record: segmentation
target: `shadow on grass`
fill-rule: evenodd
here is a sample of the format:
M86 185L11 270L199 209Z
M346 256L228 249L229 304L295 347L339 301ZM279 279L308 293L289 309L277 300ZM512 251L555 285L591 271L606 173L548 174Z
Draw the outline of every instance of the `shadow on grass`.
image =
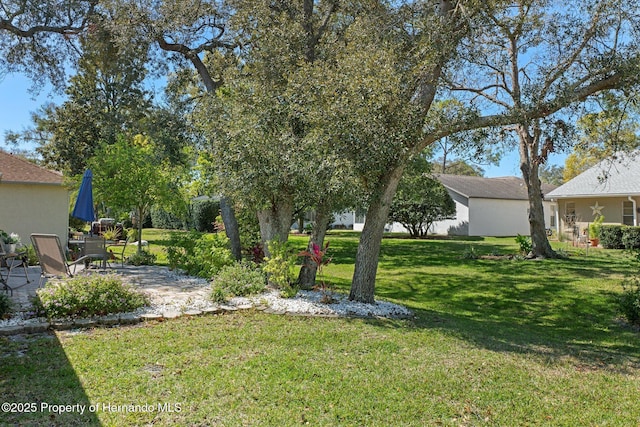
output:
M17 335L9 337L0 337L0 389L1 403L14 405L2 411L2 425L58 425L63 426L100 425L96 411L90 411L91 403L85 393L80 379L66 356L63 348L56 335L52 333L28 335Z

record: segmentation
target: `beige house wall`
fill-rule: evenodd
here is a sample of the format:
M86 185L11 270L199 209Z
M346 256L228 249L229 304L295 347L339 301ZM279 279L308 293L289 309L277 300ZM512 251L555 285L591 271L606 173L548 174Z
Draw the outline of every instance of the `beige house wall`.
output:
M596 207L600 208L599 212L604 216L604 220L603 224L623 224L623 203L631 200L626 196L620 197L575 198L561 199L557 201L559 219L560 233L572 233L572 225L567 221L571 218L566 217L568 204L573 203L575 207L575 226L576 224L581 234L595 218L594 211ZM639 225L638 220L639 215L636 209L640 208L640 197L630 197L635 203L635 225Z
M60 238L62 243L66 244L68 232L69 200L69 191L64 187L59 185L0 183L0 228L9 233L14 232L19 234L24 245L30 244L30 233L44 233L57 234Z

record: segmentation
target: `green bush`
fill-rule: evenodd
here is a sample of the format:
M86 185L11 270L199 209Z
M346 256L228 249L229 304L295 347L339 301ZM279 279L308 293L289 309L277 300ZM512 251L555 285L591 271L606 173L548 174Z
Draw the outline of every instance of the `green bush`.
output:
M622 242L625 249L631 250L640 249L640 227L631 227L627 226L622 228Z
M44 288L37 290L36 310L49 318L84 317L126 312L148 305L148 299L142 294L123 283L121 278L115 275L91 275L87 276L80 276L64 281L49 282Z
M143 250L139 252L136 252L128 257L127 258L126 263L130 265L138 266L145 265L154 265L156 261L157 257L156 255L147 251Z
M532 243L530 237L518 234L515 240L519 245L519 247L520 253L525 255L529 254L532 250Z
M0 319L2 319L8 317L12 309L12 302L7 293L3 292L0 292Z
M619 225L602 225L600 229L600 243L604 248L609 249L621 249L625 247L622 240L623 232L623 226Z
M165 229L179 230L180 229L187 229L188 224L186 219L182 217L166 211L160 208L153 208L151 211L151 220L154 228Z
M266 287L266 278L263 272L257 268L253 263L247 261L243 261L222 267L218 273L213 277L212 284L212 292L211 296L214 301L221 302L235 296L244 296L258 294L264 291Z
M194 200L191 207L193 228L200 232L215 232L214 225L216 217L219 215L220 207L219 201L211 199L205 199L201 200Z
M267 245L270 256L265 258L265 262L263 268L267 275L269 283L281 290L281 296L288 298L295 296L298 290L296 283L297 275L297 256L290 247L287 242L280 242L277 240L272 240L267 243Z
M176 232L170 233L169 243L166 250L169 265L171 269L180 269L191 275L211 279L222 267L234 264L234 259L230 250L228 238L222 233L210 234L204 234L197 232L191 231L189 232Z
M640 325L640 278L634 277L635 278L625 279L622 284L623 292L619 299L619 310L629 323L636 325Z

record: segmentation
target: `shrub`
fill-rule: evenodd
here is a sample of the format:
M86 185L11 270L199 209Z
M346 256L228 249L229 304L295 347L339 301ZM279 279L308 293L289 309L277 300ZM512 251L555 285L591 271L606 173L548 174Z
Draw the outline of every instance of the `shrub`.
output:
M622 282L623 293L619 298L619 311L626 319L631 324L640 325L640 278L636 277L632 278L626 279Z
M37 290L38 297L36 307L37 311L41 312L49 318L82 317L127 312L148 305L148 299L142 294L123 283L121 278L115 275L90 275L88 276L80 276L64 281L49 282L44 288Z
M150 214L152 223L154 228L167 229L186 229L187 221L183 217L164 210L160 208L152 208Z
M602 225L600 229L600 243L604 248L609 249L621 249L625 247L622 241L623 231L623 227L620 225Z
M625 249L631 250L640 249L640 227L622 227L622 242Z
M4 293L0 293L0 319L2 319L8 317L12 309L12 302L8 295L9 294L2 292Z
M180 269L191 275L210 279L223 267L234 263L234 259L230 250L228 238L222 234L204 234L192 231L190 232L174 232L170 234L169 243L166 250L168 258L169 265L171 269Z
M247 261L243 261L222 267L212 280L212 292L211 297L214 301L221 302L229 298L236 296L243 296L257 294L263 292L266 287L266 278L263 272L258 269L253 263Z
M532 243L530 237L518 234L515 240L519 245L519 247L520 253L525 255L529 254L532 250Z
M137 252L127 257L127 264L136 266L147 265L154 265L156 261L157 256L155 254L142 250L143 251Z
M295 283L297 277L296 266L297 257L287 242L281 242L277 240L272 240L267 243L268 249L270 256L265 258L265 263L263 268L267 275L269 283L281 290L281 296L288 298L296 296L298 289Z
M462 259L470 260L474 260L479 258L479 256L476 251L476 250L473 246L469 246L469 248L464 251L461 256Z
M219 201L211 199L204 199L202 200L194 200L191 207L192 215L192 223L195 229L200 232L215 232L214 224L220 210L220 205Z
M594 221L589 224L589 238L592 239L600 239L600 231L604 220L604 216L602 215L598 215L594 220Z

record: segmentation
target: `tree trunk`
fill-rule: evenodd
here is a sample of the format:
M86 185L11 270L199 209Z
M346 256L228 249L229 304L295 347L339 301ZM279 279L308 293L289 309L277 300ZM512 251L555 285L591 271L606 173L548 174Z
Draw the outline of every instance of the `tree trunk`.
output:
M233 207L230 202L226 197L222 197L220 201L220 206L221 214L225 228L225 232L230 241L231 251L236 260L241 260L242 256L242 249L240 240L239 229L237 221Z
M540 151L539 142L541 135L541 131L536 127L532 135L526 127L522 126L518 126L518 131L520 142L520 166L527 189L529 205L529 217L530 235L532 243L532 250L527 256L531 258L558 258L557 253L552 249L547 237L544 218L543 196L539 176L539 164L546 160L546 156L541 156L539 152Z
M388 176L382 181L377 193L377 197L372 200L367 211L365 222L357 250L355 268L350 291L349 300L367 303L374 303L375 289L375 281L382 238L385 226L388 221L389 210L396 190L404 169L404 164L392 170Z
M290 197L288 199L273 202L269 208L258 211L258 217L262 243L263 243L265 255L270 256L267 243L272 240L278 240L281 242L287 242L292 221L294 209L294 204Z
M330 206L319 206L316 213L316 220L309 241L308 247L310 251L313 244L317 244L321 248L323 248L328 223L331 217ZM302 289L312 289L315 285L317 270L317 265L311 261L310 257L305 256L298 278L298 283Z

